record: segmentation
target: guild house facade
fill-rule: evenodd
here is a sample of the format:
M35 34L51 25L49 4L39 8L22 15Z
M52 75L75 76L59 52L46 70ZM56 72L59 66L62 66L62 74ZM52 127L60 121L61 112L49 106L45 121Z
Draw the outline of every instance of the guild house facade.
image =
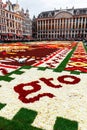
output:
M64 9L49 11L43 12L39 14L36 20L37 29L36 34L37 39L40 40L80 40L87 39L87 8L82 8L74 9L74 7L70 9ZM35 35L35 32L34 33Z
M0 39L3 40L7 40L11 39L9 40L25 39L29 39L31 37L32 33L32 22L29 16L29 12L28 8L24 13L24 9L23 8L21 9L17 1L15 4L11 4L13 3L9 0L6 1L8 2L4 3L3 4L2 0L0 0Z

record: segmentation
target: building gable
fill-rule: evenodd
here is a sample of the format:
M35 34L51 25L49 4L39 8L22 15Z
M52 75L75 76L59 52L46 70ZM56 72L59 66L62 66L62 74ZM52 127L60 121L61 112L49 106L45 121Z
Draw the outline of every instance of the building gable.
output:
M55 18L72 18L74 16L70 13L65 11L60 11L62 12L58 12L55 16Z

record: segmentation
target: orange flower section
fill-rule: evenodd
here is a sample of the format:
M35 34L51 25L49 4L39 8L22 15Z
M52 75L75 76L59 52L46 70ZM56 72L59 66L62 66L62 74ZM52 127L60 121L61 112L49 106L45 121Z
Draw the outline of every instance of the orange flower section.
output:
M65 69L66 70L72 71L76 71L85 72L86 74L87 70L87 55L82 42L79 42L77 47L75 51L69 61Z

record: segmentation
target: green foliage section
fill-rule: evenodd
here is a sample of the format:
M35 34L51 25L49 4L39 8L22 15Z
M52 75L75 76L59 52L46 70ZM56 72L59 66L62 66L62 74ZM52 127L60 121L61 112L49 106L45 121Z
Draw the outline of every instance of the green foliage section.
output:
M15 78L12 78L8 76L0 76L0 82L1 80L10 82L10 81L14 79Z
M26 108L21 108L18 112L13 118L12 120L9 120L2 117L0 117L0 130L42 130L42 129L32 126L32 122L33 124L35 117L36 119L37 113L37 112L32 110L24 109ZM75 121L70 121L70 120L59 117L58 116L54 125L53 130L78 130L78 123ZM1 104L0 102L0 109L4 107L5 105L6 104ZM38 122L40 122L39 120Z
M0 103L0 110L7 104L4 104Z
M38 67L38 70L40 70L44 71L48 68L44 67Z
M23 66L19 69L31 69L33 67L31 66Z
M83 44L86 51L87 54L87 46L85 45L85 41Z
M12 120L8 120L2 117L0 117L0 130L41 130L43 129L37 128L32 126L31 123L33 123L35 118L36 118L37 112L23 108L21 109L20 110L15 116L14 116Z
M33 123L34 119L37 115L37 112L23 108L17 113L18 114L14 116L13 120L19 121L26 124L29 123L29 124Z
M13 71L10 73L4 76L0 76L0 82L1 80L9 82L15 79L16 78L9 77L13 74L20 75L24 73L25 72L21 69L26 69L37 68L37 70L45 71L47 69L51 69L49 68L44 67L40 67L26 66L22 66L22 67L14 71Z
M69 60L76 48L75 46L71 51L61 63L56 69L53 70L56 72L62 72L66 66Z
M71 74L75 74L78 75L83 72L77 71L71 71Z
M70 121L70 120L59 117L57 117L54 127L54 130L78 130L78 123L75 121Z
M30 69L32 67L30 66L23 66L17 70L13 71L10 73L4 76L0 76L0 80L6 81L9 82L13 80L15 78L9 77L13 74L20 75L24 73L22 70L23 69Z

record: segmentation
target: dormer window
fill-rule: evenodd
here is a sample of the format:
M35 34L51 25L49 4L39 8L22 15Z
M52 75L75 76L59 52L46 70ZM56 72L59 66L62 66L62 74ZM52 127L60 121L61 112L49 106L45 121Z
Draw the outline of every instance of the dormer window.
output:
M11 8L9 4L9 11L11 11Z
M76 14L78 15L79 14L79 10L78 9Z
M40 14L40 18L44 17L42 16L44 15Z
M51 17L52 16L51 11L48 15L48 17Z

